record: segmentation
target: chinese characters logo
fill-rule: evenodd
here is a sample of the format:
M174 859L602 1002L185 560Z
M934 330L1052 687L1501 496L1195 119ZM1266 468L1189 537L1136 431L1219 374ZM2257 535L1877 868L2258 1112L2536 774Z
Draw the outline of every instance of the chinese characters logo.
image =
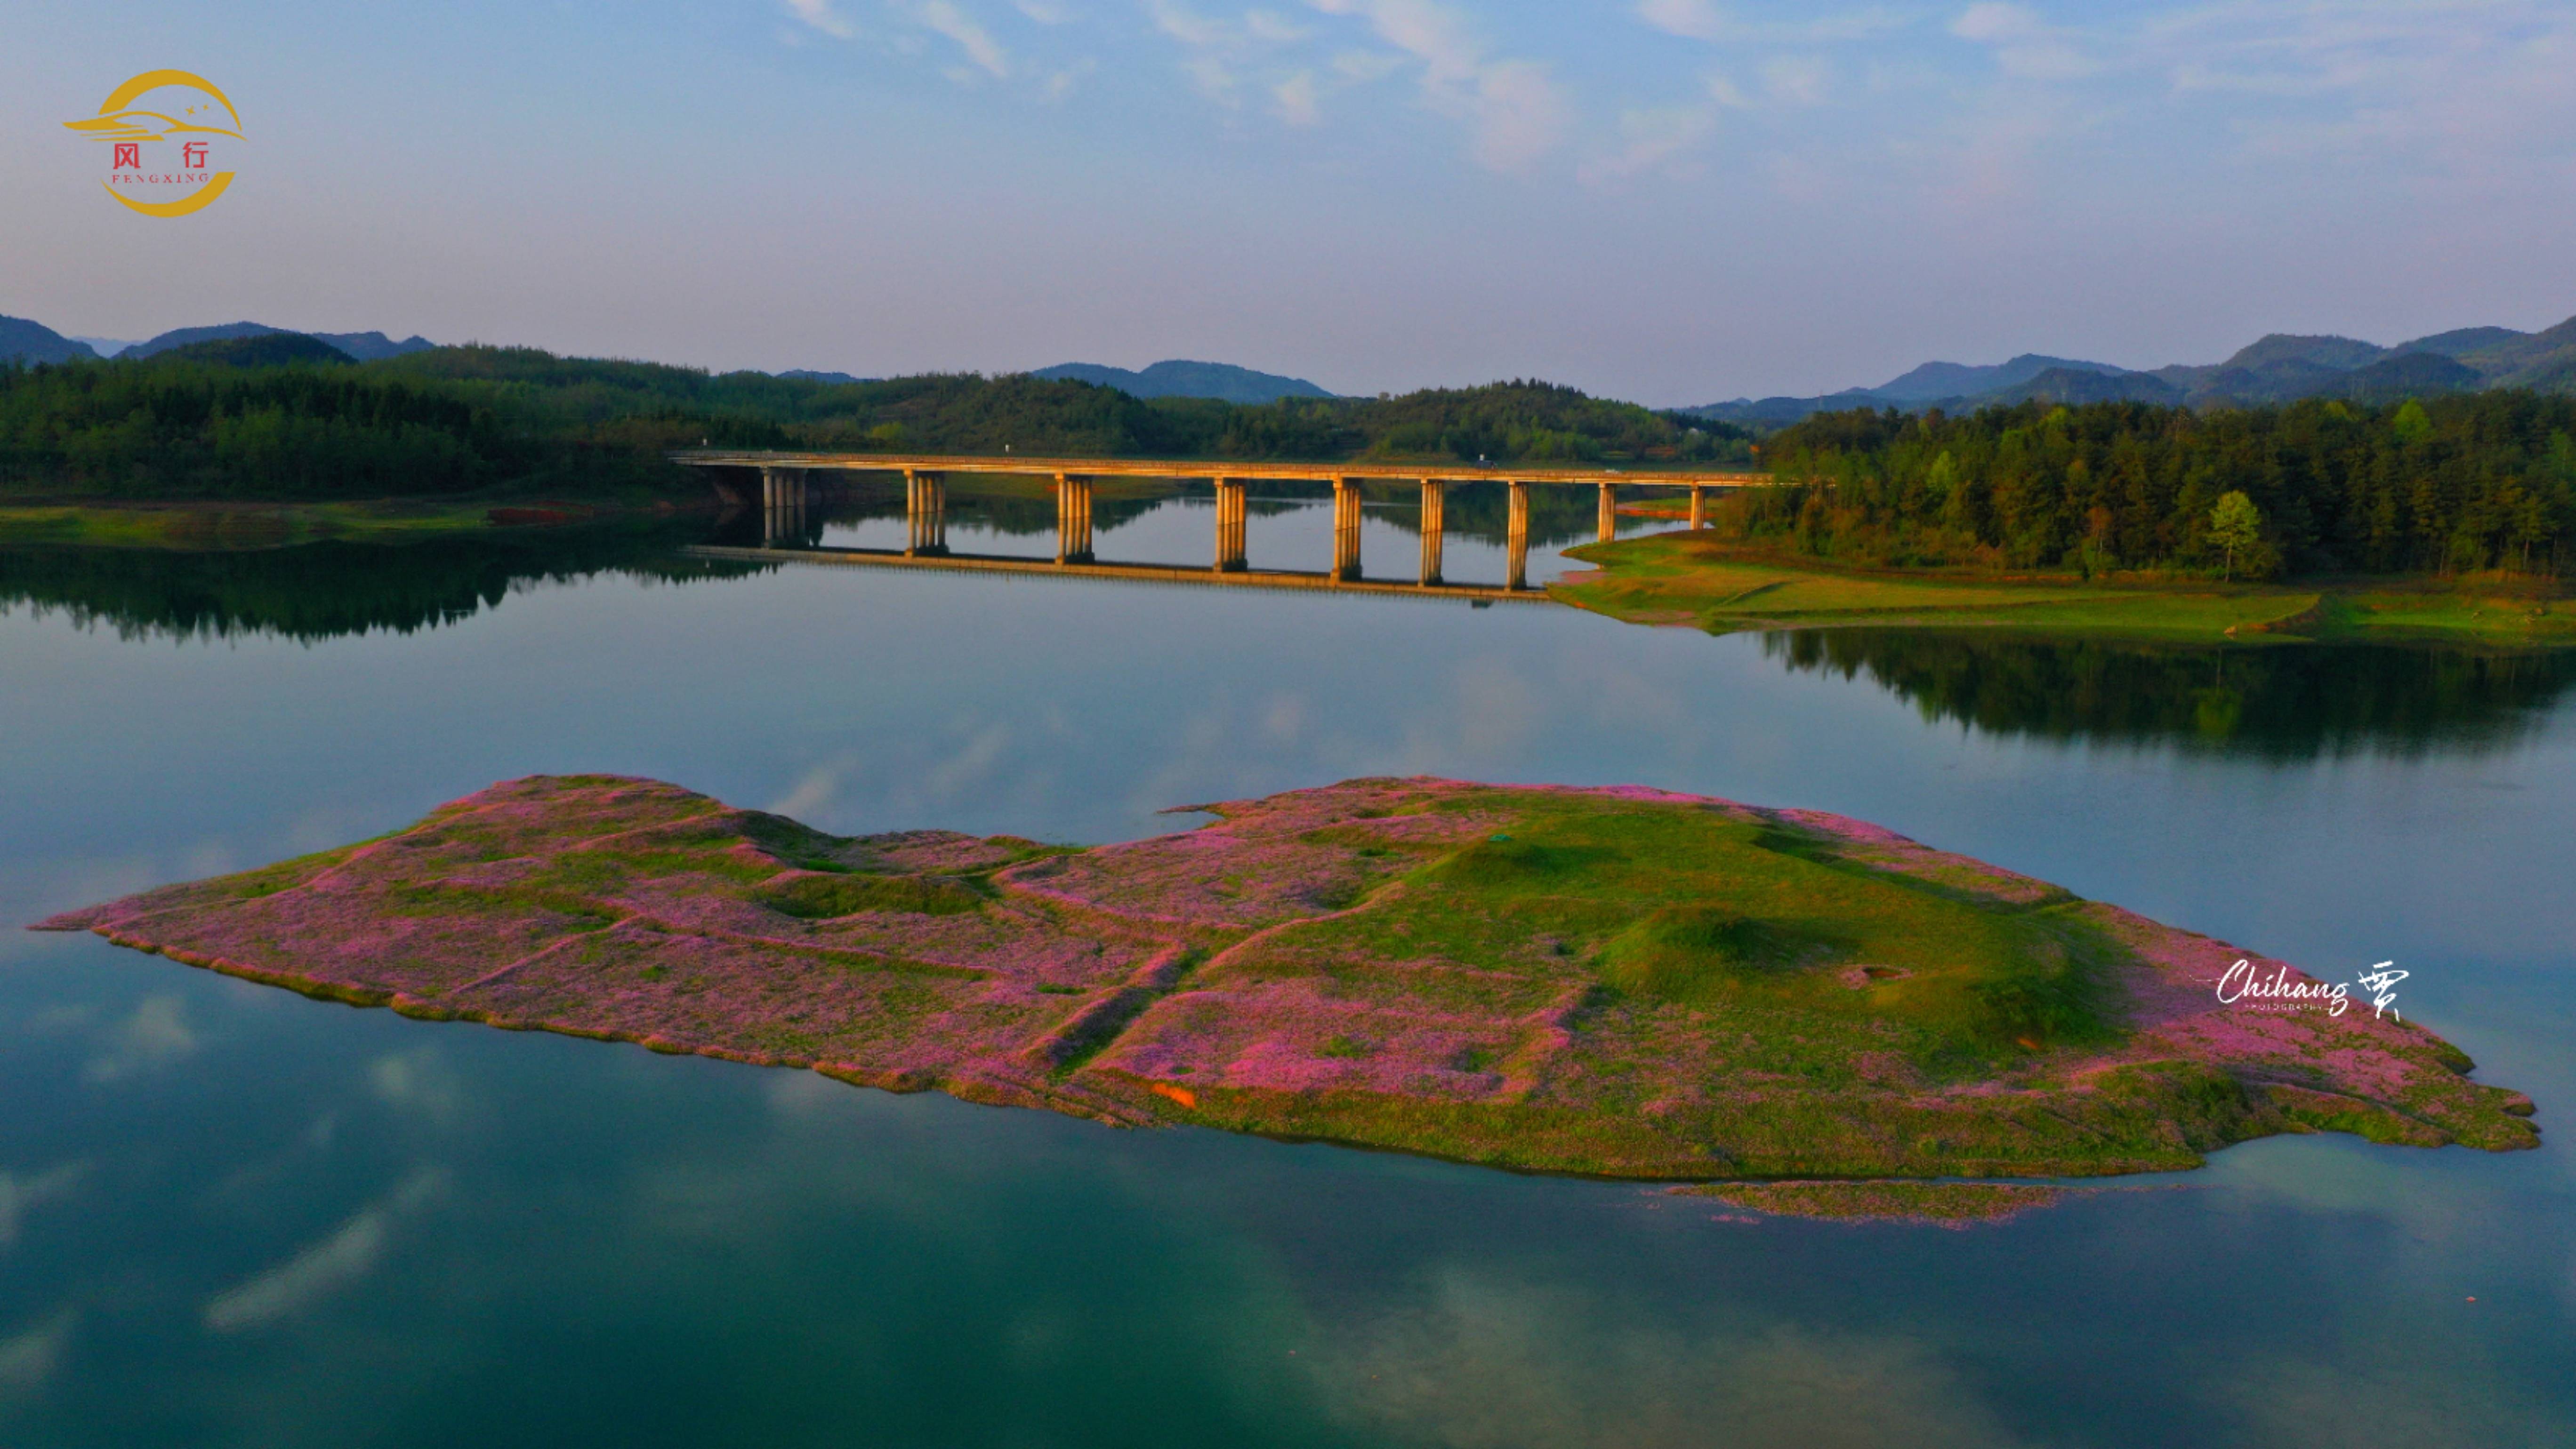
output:
M226 191L236 173L221 168L244 141L240 119L228 98L211 83L186 71L156 70L133 77L111 92L95 117L65 123L68 128L113 147L103 185L124 206L148 216L176 217L203 209Z

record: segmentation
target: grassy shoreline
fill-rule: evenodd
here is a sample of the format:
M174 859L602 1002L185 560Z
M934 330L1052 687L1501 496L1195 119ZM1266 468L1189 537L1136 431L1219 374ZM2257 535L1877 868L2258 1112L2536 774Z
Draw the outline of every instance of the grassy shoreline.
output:
M2314 579L2275 584L2150 577L1996 576L1850 567L1756 550L1688 530L1575 547L1568 556L1597 566L1553 584L1550 594L1568 604L1632 623L1693 626L1712 633L1858 626L1972 628L2142 641L2258 644L2365 640L2433 642L2515 648L2576 646L2576 607L2553 580L2396 578Z
M93 548L217 552L275 549L327 541L395 543L503 528L527 528L586 522L623 514L676 512L682 505L670 502L641 506L611 502L571 502L553 499L480 497L465 499L386 498L369 500L281 503L186 501L105 504L84 500L0 501L0 546L53 545Z

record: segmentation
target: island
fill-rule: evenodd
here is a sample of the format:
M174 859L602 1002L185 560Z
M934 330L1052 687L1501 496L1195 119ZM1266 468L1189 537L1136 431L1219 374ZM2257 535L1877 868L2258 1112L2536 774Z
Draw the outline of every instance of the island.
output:
M2272 1133L2342 1130L2384 1143L2507 1150L2537 1145L2528 1097L2470 1079L2471 1061L2431 1032L2281 963L1854 820L1646 789L1487 785L1432 778L1378 778L1187 808L1215 819L1173 834L1092 849L927 830L844 838L645 778L581 775L511 780L444 806L395 834L239 874L157 889L40 922L251 980L417 1017L561 1032L1134 1125L1181 1124L1411 1152L1505 1168L1674 1182L2080 1177L2191 1168L2213 1149Z

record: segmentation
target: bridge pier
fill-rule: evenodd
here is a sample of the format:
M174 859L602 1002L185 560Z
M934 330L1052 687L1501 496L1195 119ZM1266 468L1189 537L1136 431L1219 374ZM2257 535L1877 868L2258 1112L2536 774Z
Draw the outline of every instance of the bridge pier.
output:
M1599 484L1598 520L1598 541L1606 543L1614 540L1616 532L1616 504L1617 484L1605 481Z
M1214 479L1216 506L1215 570L1219 572L1239 572L1248 569L1247 529L1248 509L1248 491L1245 482L1218 477Z
M774 545L787 537L803 535L806 489L805 470L766 466L761 468L763 544Z
M1529 484L1513 480L1507 484L1507 590L1527 589L1526 573L1529 517Z
M1690 488L1690 497L1689 528L1694 531L1705 527L1705 487L1694 483Z
M1440 584L1442 580L1442 557L1445 529L1445 484L1442 480L1424 479L1421 483L1421 500L1420 523L1421 553L1419 583L1426 587Z
M1362 557L1362 542L1364 526L1364 495L1360 479L1346 477L1335 478L1336 506L1336 538L1334 578L1344 580L1357 580L1363 576Z
M1093 487L1091 478L1058 473L1055 478L1058 524L1058 542L1056 562L1060 564L1087 563L1093 561L1092 530L1092 509Z
M944 475L906 469L908 532L907 554L913 556L945 555L948 551L945 539L945 494Z

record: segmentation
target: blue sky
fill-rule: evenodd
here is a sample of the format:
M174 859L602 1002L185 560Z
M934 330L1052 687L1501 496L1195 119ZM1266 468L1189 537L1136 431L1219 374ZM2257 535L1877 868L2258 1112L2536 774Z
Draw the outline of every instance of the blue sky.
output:
M1136 366L1171 355L1242 362L1359 393L1532 374L1661 405L1878 382L1928 357L1990 362L2027 349L2140 366L2215 359L2266 330L2335 331L2385 341L2466 324L2550 325L2576 308L2576 3L1788 4L1671 0L1512 5L1444 0L652 0L623 5L448 3L16 6L0 66L0 312L115 338L241 317L320 330L380 329L716 366L1011 370L1076 359ZM99 193L96 155L63 128L133 72L167 66L206 74L240 105L249 139L233 191L194 218L139 218Z

